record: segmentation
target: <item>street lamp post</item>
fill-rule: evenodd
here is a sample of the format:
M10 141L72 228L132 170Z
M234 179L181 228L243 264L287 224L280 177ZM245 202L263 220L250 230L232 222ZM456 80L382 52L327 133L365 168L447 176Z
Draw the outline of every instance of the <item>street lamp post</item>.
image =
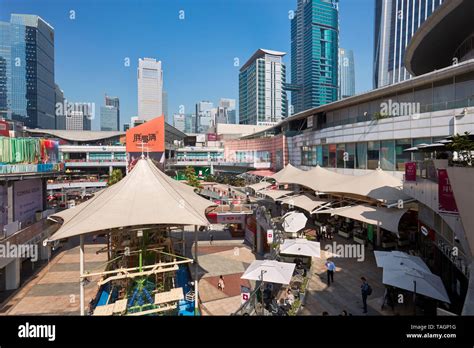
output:
M264 315L264 283L263 276L266 272L265 270L261 270L261 278L260 276L261 282L260 288L261 292L261 297L262 311L262 315Z

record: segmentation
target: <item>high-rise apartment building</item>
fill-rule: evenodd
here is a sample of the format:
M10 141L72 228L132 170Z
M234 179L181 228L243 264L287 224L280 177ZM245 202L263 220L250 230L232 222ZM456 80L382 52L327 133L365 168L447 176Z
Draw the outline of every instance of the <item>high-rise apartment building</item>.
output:
M213 103L209 101L201 101L196 104L196 114L195 112L196 117L195 132L198 133L206 133L209 128L212 124L212 119L213 119L212 115Z
M352 50L347 50L339 47L339 68L338 77L339 81L338 86L338 99L343 99L355 95L355 74L354 55Z
M174 127L182 132L185 132L186 126L185 121L186 115L184 114L174 114L173 117L173 125Z
M144 58L139 60L137 79L138 77L138 117L142 120L149 120L163 115L163 75L161 61L151 58Z
M409 79L411 76L404 66L404 60L405 50L415 32L421 25L443 2L443 0L375 0L375 7L374 57L373 76L374 80L373 82L374 88L377 88L389 85Z
M105 106L101 107L100 125L101 131L120 131L120 103L118 97L112 97L105 95Z
M295 113L336 101L338 93L338 44L339 26L338 19L339 15L338 0L298 0L297 8L291 21L291 76L292 108Z
M66 112L64 111L65 107L64 106L65 100L64 93L56 83L55 85L55 129L61 130L65 130L66 128Z
M26 127L33 128L55 129L56 125L55 112L55 102L56 96L54 78L54 30L48 23L37 15L11 14L10 22L0 22L0 117L23 122Z
M67 111L66 120L66 130L91 130L91 121L94 116L94 111L90 104L74 103L71 108Z
M227 113L227 123L232 124L237 124L236 99L225 98L221 98L219 102L219 106L225 108Z
M168 108L168 95L167 91L163 90L162 95L162 103L163 107L162 108L162 112L165 118L165 122L171 124L173 120L169 115ZM170 119L168 118L170 117Z
M275 124L287 116L287 96L284 88L286 81L286 69L282 57L287 53L263 49L258 49L252 56L242 67L239 74L239 124L246 124L260 125L269 124Z

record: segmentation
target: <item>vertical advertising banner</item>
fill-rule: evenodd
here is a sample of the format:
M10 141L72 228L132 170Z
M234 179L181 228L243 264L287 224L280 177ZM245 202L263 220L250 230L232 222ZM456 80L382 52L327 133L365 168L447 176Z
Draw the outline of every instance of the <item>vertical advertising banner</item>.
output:
M131 128L126 131L126 148L129 170L133 167L137 160L141 157L142 153L150 158L163 168L164 167L165 135L165 127L164 116L160 116L138 126Z
M14 192L14 220L24 223L32 223L35 219L35 212L43 210L43 200L42 183L41 179L31 179L25 180L15 181L13 190Z
M416 162L408 162L406 163L405 164L405 181L416 181Z
M8 205L7 186L5 185L0 185L0 236L4 235L3 234L3 230L4 226L8 223Z
M439 195L438 199L439 205L439 212L445 213L458 214L458 211L453 192L449 181L448 174L446 169L438 169L438 191Z

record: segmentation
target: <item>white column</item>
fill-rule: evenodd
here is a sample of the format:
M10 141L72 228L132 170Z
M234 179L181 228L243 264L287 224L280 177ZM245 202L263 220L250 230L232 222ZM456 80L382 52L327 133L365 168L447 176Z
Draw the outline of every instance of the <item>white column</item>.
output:
M194 226L195 240L194 251L195 275L194 279L195 287L195 315L197 315L199 306L199 302L198 283L198 233L198 226Z
M21 259L17 258L16 258L8 264L5 268L6 281L5 288L7 290L14 290L19 288L20 284Z
M84 273L84 235L81 235L80 238L80 290L80 315L83 316L85 315L85 310L84 285L84 278L83 280L82 276Z

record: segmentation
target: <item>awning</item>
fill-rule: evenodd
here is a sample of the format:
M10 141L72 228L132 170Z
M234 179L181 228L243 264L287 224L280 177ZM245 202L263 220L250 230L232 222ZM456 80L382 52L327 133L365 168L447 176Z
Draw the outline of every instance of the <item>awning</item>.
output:
M306 239L302 238L295 239L286 239L282 245L280 245L280 254L293 255L307 256L312 257L320 257L320 243L318 242L310 241Z
M254 260L241 277L241 279L253 280L257 280L265 282L275 283L282 284L290 284L296 264L292 263L288 263L271 260Z
M272 185L272 184L268 182L263 181L255 184L245 186L249 188L250 188L256 192L257 192L266 188Z
M288 205L297 207L306 211L310 213L317 208L329 202L328 201L312 196L308 194L301 194L303 195L298 195L282 198L278 200L283 204L287 204Z
M301 170L295 167L290 164L287 165L287 166L278 172L271 176L271 177L279 183L286 183L297 175L304 172L304 171Z
M374 251L376 262L378 267L387 268L402 268L407 267L412 269L416 269L423 272L432 273L426 264L420 257L407 254L403 252L397 251L385 252L387 251Z
M382 228L398 235L398 226L401 218L406 213L408 209L387 208L383 207L376 207L364 204L361 205L349 206L318 211L318 213L329 213L331 214L349 218L373 225L378 225Z
M293 191L285 190L260 190L262 191L258 191L258 193L269 197L274 200L274 201L279 199L280 198L294 193Z
M64 221L58 231L51 236L52 241L95 232L126 227L149 225L194 225L201 226L210 224L204 214L207 208L216 204L201 197L195 193L193 187L180 183L161 172L149 159L140 159L132 170L119 182L105 189L87 201L73 208L51 215L52 219Z

